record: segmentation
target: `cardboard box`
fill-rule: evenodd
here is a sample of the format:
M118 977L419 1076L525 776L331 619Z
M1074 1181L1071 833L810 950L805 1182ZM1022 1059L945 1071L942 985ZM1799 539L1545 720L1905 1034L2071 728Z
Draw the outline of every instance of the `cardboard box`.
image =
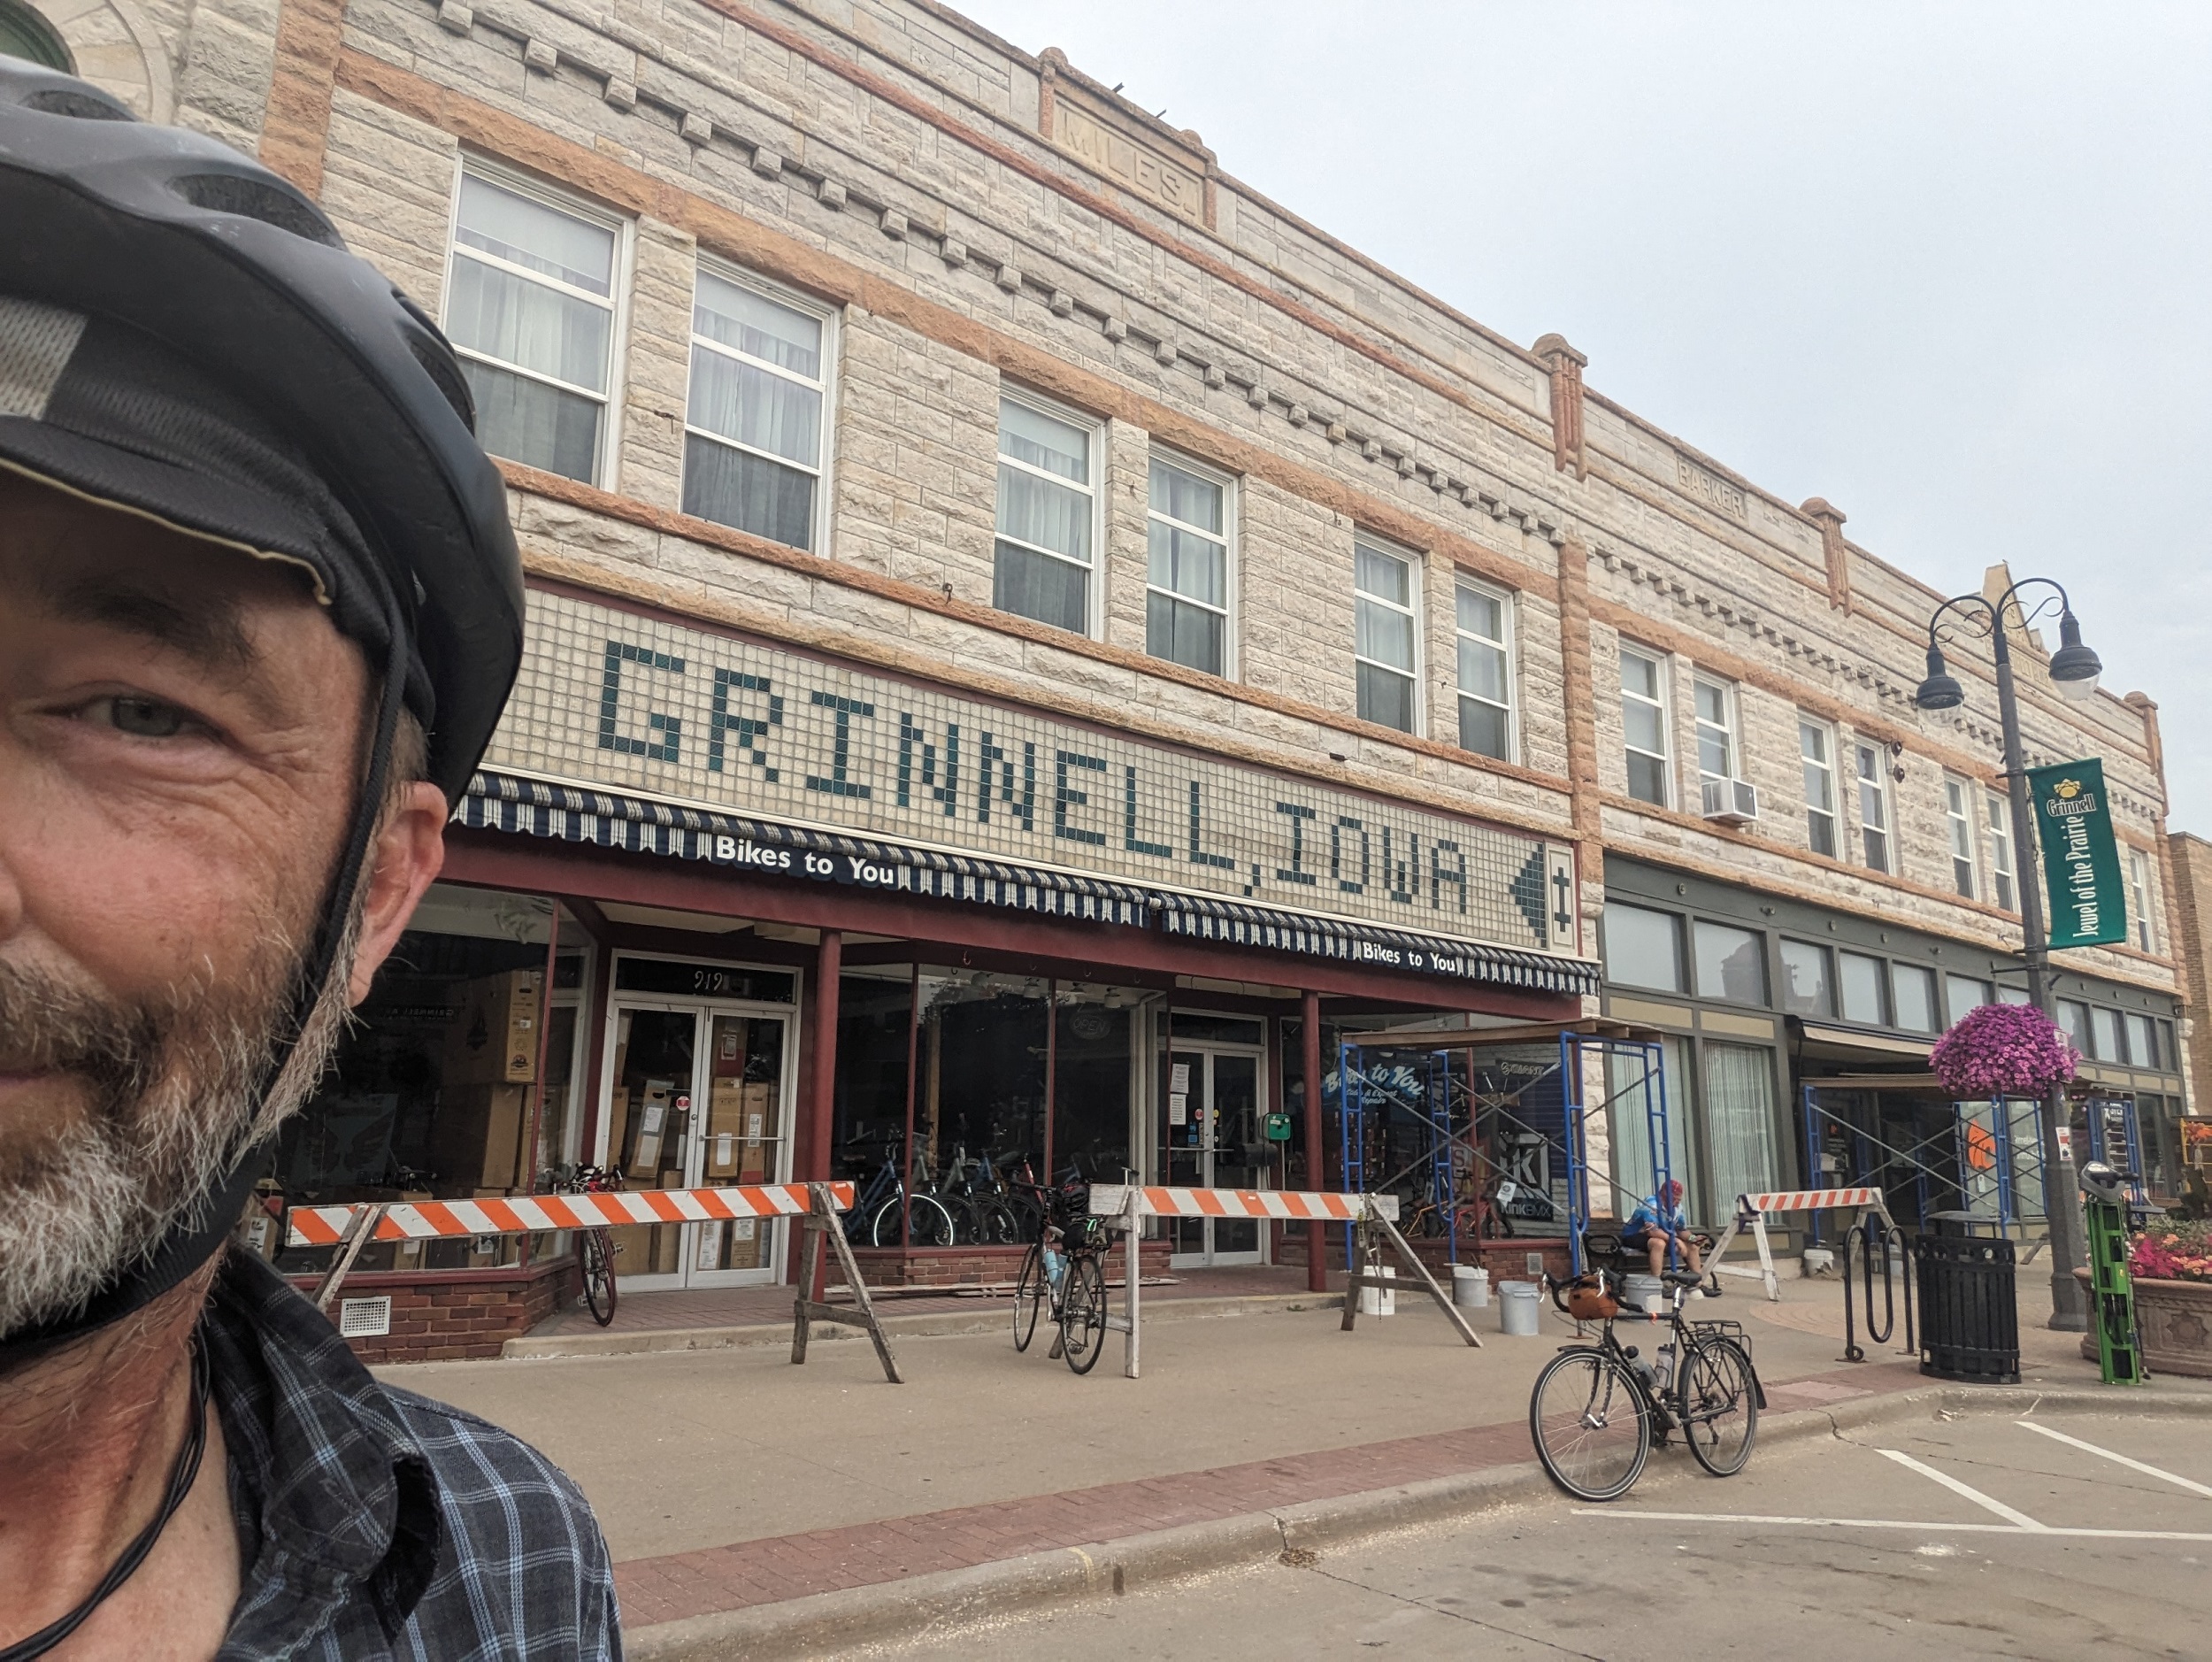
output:
M661 1166L664 1144L672 1130L677 1085L670 1080L647 1080L640 1091L633 1118L633 1140L623 1168L634 1181L653 1182L652 1176Z
M733 1220L728 1226L731 1237L726 1267L732 1269L751 1269L759 1267L765 1260L764 1256L767 1243L767 1227L763 1220L750 1219Z
M445 1083L510 1084L535 1082L543 989L542 970L525 969L478 979L461 984L458 1013L448 1027Z
M505 1193L523 1185L522 1149L534 1089L531 1085L471 1084L442 1091L432 1130L432 1162L443 1185Z

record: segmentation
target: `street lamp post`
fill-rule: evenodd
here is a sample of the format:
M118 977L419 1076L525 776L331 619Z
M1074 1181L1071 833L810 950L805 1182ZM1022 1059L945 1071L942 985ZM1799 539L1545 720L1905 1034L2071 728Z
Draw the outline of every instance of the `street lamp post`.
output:
M1947 615L1955 613L1967 627L1986 635L1993 642L2007 786L2018 880L2029 998L2046 1016L2056 1020L2042 891L2030 855L2040 847L2034 836L2007 619L2009 607L2024 630L2032 615L2017 607L2016 598L2022 590L2039 586L2055 591L2060 610L2061 646L2048 669L2055 689L2065 697L2083 700L2093 694L2102 666L2095 652L2081 643L2079 627L2062 586L2049 579L2024 578L1992 599L1978 594L1954 597L1937 609L1929 624L1928 675L1915 694L1915 704L1925 710L1955 709L1965 701L1964 689L1947 670L1938 632ZM2084 1242L2076 1170L2060 1139L2066 1107L2063 1087L2054 1086L2045 1097L2040 1116L2044 1198L2051 1250L2053 1329L2085 1331L2088 1301L2073 1272L2084 1263Z

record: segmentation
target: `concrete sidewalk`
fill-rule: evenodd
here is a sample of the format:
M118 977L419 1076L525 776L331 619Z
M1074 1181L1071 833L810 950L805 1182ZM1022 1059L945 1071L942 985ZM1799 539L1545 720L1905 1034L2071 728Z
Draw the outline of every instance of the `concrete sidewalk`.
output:
M1063 1596L1082 1553L1035 1560L1053 1550L1149 1538L1187 1573L1302 1506L1343 1527L1386 1527L1393 1508L1468 1509L1529 1479L1526 1406L1533 1375L1572 1329L1548 1312L1541 1338L1506 1339L1485 1321L1486 1349L1471 1352L1425 1301L1400 1299L1400 1315L1340 1334L1337 1309L1270 1300L1256 1314L1147 1324L1144 1379L1123 1380L1116 1335L1094 1374L1079 1379L1037 1347L1017 1356L1002 1325L986 1334L900 1339L907 1386L885 1384L864 1342L822 1345L802 1369L779 1350L750 1348L385 1368L383 1376L516 1428L569 1469L593 1499L612 1545L632 1650L642 1656L803 1652L828 1633L862 1633L924 1585L1007 1601ZM1863 1411L1925 1384L1909 1359L1869 1343L1866 1365L1841 1364L1841 1291L1833 1284L1791 1281L1776 1306L1738 1287L1694 1312L1745 1321L1769 1395L1773 1436L1795 1415ZM2024 1380L2045 1388L2094 1384L2071 1339L2023 1322ZM2185 1381L2159 1381L2147 1393L2212 1402Z

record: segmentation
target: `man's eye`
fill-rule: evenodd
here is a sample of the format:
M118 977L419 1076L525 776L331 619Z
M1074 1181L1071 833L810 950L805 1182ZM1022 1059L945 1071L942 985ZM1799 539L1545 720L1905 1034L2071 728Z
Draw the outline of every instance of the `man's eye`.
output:
M119 696L108 701L111 724L119 731L136 736L159 739L175 737L185 730L189 719L184 712L173 705L142 697Z

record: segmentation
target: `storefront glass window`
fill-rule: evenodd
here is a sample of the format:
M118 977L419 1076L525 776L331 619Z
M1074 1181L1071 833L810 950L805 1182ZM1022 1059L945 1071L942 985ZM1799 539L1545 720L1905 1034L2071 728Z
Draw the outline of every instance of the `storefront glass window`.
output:
M1777 1188L1778 1162L1772 1053L1766 1049L1706 1042L1704 1045L1704 1114L1715 1193L1729 1196Z
M1783 1009L1794 1013L1826 1016L1833 1013L1832 991L1830 984L1830 956L1826 948L1816 944L1786 939L1779 943L1784 976Z
M1892 980L1896 1026L1914 1032L1932 1032L1938 1028L1934 972L1917 966L1898 964L1892 966Z
M1675 992L1685 991L1681 958L1681 919L1673 914L1617 904L1607 904L1603 914L1604 960L1607 979L1621 985Z
M1694 926L1697 992L1700 996L1759 1004L1767 1003L1767 994L1763 937L1755 933L1701 919Z
M359 1010L321 1089L280 1134L273 1174L288 1204L468 1197L531 1192L566 1129L566 1090L575 1066L574 1005L547 1030L545 970L555 904L541 897L438 883L431 889ZM358 1262L363 1270L493 1268L517 1262L519 1236L502 1235L369 1246ZM279 1267L306 1272L328 1259L327 1248L281 1253ZM541 1051L545 1054L546 1110L540 1112ZM565 939L581 938L574 921L563 919ZM549 1039L568 1047L553 1055Z
M1839 953L1839 986L1842 1014L1847 1020L1874 1026L1887 1025L1889 1020L1884 993L1885 974L1883 960L1856 953Z
M1612 1212L1624 1219L1640 1200L1651 1195L1655 1176L1644 1081L1647 1070L1640 1058L1617 1055L1607 1058L1613 1184ZM1690 1153L1692 1086L1684 1040L1670 1038L1663 1041L1665 1102L1670 1175L1685 1185L1685 1211L1694 1220L1706 1216L1699 1208L1700 1191Z

